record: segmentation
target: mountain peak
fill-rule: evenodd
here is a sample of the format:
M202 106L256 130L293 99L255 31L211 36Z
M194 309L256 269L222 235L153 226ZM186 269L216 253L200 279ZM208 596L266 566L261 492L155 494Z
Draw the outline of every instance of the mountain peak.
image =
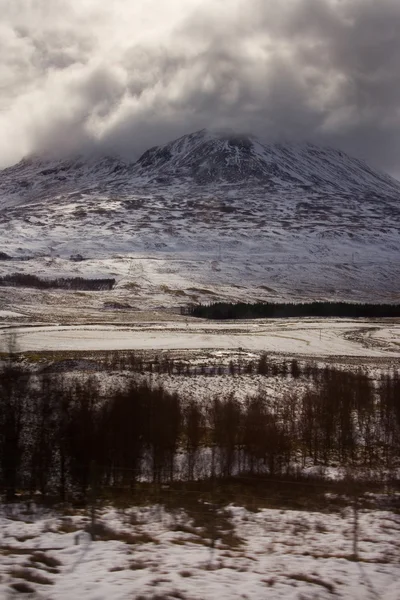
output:
M147 150L139 159L134 168L136 175L147 183L177 183L187 182L200 185L213 184L252 184L263 185L266 190L297 188L321 191L341 191L347 193L373 192L377 194L390 194L398 197L400 193L400 184L385 174L374 171L361 161L333 148L321 147L309 142L303 143L263 143L256 136L227 130L213 130L203 129L183 136L164 145Z
M400 183L388 176L373 170L363 162L333 148L321 147L311 143L264 143L252 134L236 132L231 130L215 130L203 129L185 135L166 144L150 148L134 163L127 163L117 157L81 155L56 159L39 156L28 157L16 165L0 172L0 194L4 197L18 196L35 198L39 194L53 194L55 189L62 193L85 189L96 189L100 192L106 188L131 191L148 185L233 186L248 187L260 185L265 193L295 194L300 190L306 190L311 193L325 194L333 192L362 197L373 194L377 197L385 196L398 199L400 195Z

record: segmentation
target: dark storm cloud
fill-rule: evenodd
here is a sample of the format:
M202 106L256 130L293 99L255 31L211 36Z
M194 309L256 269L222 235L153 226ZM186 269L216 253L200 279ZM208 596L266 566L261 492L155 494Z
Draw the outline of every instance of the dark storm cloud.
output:
M148 147L202 127L223 127L252 132L265 139L307 139L338 146L392 172L400 174L400 79L397 74L400 61L400 2L396 0L264 0L173 0L169 2L116 0L102 8L93 0L55 0L51 4L26 0L26 11L16 11L13 4L0 0L6 18L0 26L0 72L3 93L0 102L0 161L7 165L30 151L70 152L75 151L117 152L132 158Z

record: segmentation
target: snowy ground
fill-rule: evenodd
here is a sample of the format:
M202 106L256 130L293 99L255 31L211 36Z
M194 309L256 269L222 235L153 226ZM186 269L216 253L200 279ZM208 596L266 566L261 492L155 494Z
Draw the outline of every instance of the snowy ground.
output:
M84 529L89 519L82 515L63 516L37 509L34 513L19 506L1 508L0 575L0 597L5 598L25 597L65 600L119 600L138 599L225 600L248 599L323 600L333 598L352 600L365 600L376 598L383 600L398 600L400 571L399 517L391 512L362 510L359 516L358 562L353 559L353 515L350 507L339 513L327 513L264 509L254 513L239 507L228 507L229 514L216 537L215 550L211 549L210 532L197 517L195 523L182 511L167 513L161 507L133 508L124 510L106 509L99 511L98 520L107 527L98 540L92 541ZM33 595L20 593L22 583Z
M219 255L218 242L205 241L203 248L197 249L188 245L187 249L158 252L153 251L119 254L105 253L101 256L78 262L54 256L36 257L30 260L16 260L0 261L0 275L15 273L34 274L43 278L68 277L103 278L116 278L116 286L110 293L67 293L58 291L45 293L33 290L23 290L24 294L14 289L0 288L0 310L3 303L14 302L33 307L35 298L40 299L39 304L52 304L52 298L58 298L64 306L82 306L85 299L86 305L100 309L105 301L122 301L137 309L171 308L198 302L206 303L218 300L255 302L260 300L269 301L340 300L382 302L399 302L400 262L381 253L378 249L358 253L357 263L352 264L353 248L343 249L344 255L327 254L317 247L310 255L302 256L302 245L268 251L267 247L245 249L241 246ZM85 231L79 233L81 239L85 239Z
M197 320L158 322L144 322L122 327L110 325L54 326L45 326L17 327L13 328L17 336L18 346L21 351L66 350L108 350L141 349L163 350L174 349L219 349L253 351L263 351L316 357L333 356L384 357L391 358L400 357L400 323L370 320L302 319L265 320L228 322L214 322ZM0 331L0 344L5 345L8 328L4 326Z

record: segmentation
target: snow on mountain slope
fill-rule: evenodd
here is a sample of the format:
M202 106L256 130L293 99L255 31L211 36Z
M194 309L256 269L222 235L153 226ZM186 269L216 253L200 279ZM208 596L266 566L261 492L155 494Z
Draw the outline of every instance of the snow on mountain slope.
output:
M116 255L138 261L132 272L126 274L126 263L121 259L121 268L113 262L113 276L135 281L146 287L148 297L173 280L179 282L178 287L208 288L226 298L225 286L253 288L255 297L313 297L382 298L400 300L400 183L339 151L308 144L263 144L253 137L214 133L202 130L145 152L135 164L111 157L50 160L34 157L0 172L0 251L12 256L41 255L67 257L78 252L88 258L105 260ZM15 261L0 262L1 273L17 269ZM30 272L33 262L18 263L18 269ZM174 297L175 304L185 300ZM68 268L80 268L75 263Z
M116 157L78 157L59 159L40 157L25 158L19 163L0 172L0 202L4 205L4 200L9 196L24 198L63 191L117 189L132 192L149 183L161 184L196 183L201 187L212 184L262 185L265 192L300 190L304 192L355 193L400 198L400 183L387 175L373 170L363 162L333 148L323 148L310 143L298 144L263 144L254 136L217 133L202 130L185 136L162 146L149 149L134 163L127 163Z
M24 201L46 197L53 197L58 194L72 192L77 190L97 192L119 178L129 167L120 159L106 156L100 158L79 156L71 158L58 159L33 156L22 160L16 165L0 171L0 210L9 205L18 204Z
M205 129L192 134L184 136L161 147L155 147L145 152L139 159L137 165L137 172L150 181L165 181L180 178L191 179L200 184L206 184L212 182L248 182L262 183L269 189L273 190L290 187L300 187L306 191L318 189L347 192L371 192L398 196L400 192L400 184L386 175L375 172L364 163L332 148L322 148L312 144L263 144L256 137L229 133L211 133Z

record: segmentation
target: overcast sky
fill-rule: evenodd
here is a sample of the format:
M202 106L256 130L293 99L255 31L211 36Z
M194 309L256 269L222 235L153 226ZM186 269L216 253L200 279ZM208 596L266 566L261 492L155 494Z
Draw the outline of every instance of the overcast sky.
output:
M265 141L303 139L340 147L399 177L400 169L400 0L0 0L0 167L10 165L31 152L82 152L117 153L132 159L151 146L204 127L232 128L238 131L255 133Z

